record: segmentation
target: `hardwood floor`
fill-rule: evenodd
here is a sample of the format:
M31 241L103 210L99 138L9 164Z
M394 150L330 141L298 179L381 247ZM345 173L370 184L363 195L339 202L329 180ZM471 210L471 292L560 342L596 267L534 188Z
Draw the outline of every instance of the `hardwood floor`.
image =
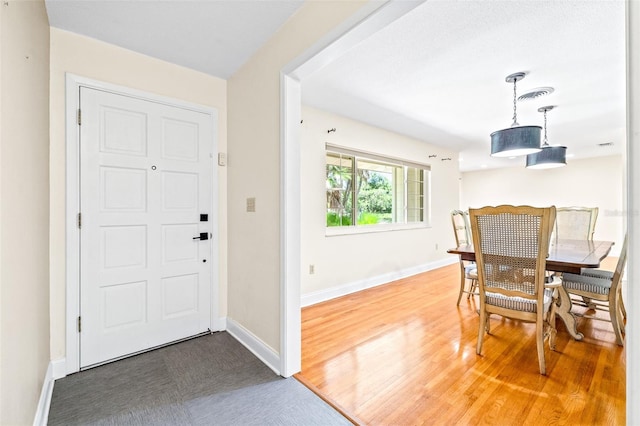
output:
M478 326L476 300L464 298L456 308L459 285L459 268L456 264L305 308L302 312L302 370L298 376L313 386L361 424L376 425L457 424L537 425L544 424L601 425L625 425L625 349L618 346L610 323L578 319L578 328L586 336L582 341L573 341L559 319L556 351L550 351L546 344L547 376L539 374L533 325L492 316L491 323L492 334L485 338L482 357L475 354ZM604 266L615 265L615 259L607 260Z

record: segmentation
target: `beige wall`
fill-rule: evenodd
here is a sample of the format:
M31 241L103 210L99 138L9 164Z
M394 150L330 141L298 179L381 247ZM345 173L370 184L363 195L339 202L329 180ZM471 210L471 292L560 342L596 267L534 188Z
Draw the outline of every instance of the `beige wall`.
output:
M449 212L458 207L458 170L457 153L334 114L305 106L302 111L301 161L302 179L301 184L302 296L339 286L390 274L397 273L436 261L452 258L445 250L453 244ZM326 143L431 165L431 226L427 228L374 232L352 235L326 236L326 210L325 147ZM315 274L309 274L309 267L313 263ZM334 128L335 132L328 134L326 130ZM443 157L452 160L442 161Z
M305 2L292 18L228 81L229 139L229 284L228 316L247 329L279 354L280 346L280 226L280 72L290 62L364 5L365 0L349 1L317 1ZM246 213L246 199L250 197L256 197L256 213Z
M465 209L472 207L481 207L487 205L512 204L522 204L538 206L587 206L600 208L593 239L616 241L612 253L617 253L622 244L623 232L623 220L626 208L623 203L624 185L623 170L625 166L623 156L609 156L596 158L577 160L569 159L566 167L544 170L531 170L521 167L462 173L462 186L461 207Z
M50 101L51 115L51 227L50 231L51 249L51 355L53 360L65 358L65 72L96 80L215 108L218 112L218 150L225 153L227 144L227 114L226 81L92 39L51 27L51 97ZM218 167L219 197L219 236L220 270L218 275L220 290L218 297L221 318L226 316L226 287L227 205L227 168Z
M49 31L43 1L9 1L0 4L0 415L0 424L31 424L49 357L49 334L51 330L51 360L64 357L65 264L64 257L64 72L68 71L82 76L214 107L219 111L219 148L226 150L226 97L224 81L112 46L51 28L51 129L49 135L47 99L49 94ZM279 71L288 62L361 6L365 1L324 1L305 4L292 20L229 81L230 181L229 229L233 238L229 253L229 315L249 329L274 348L279 348L279 114ZM221 245L221 316L225 315L225 251ZM244 212L245 199L250 196L258 197L257 212L251 215ZM219 177L221 200L226 200L226 170L221 170ZM467 183L473 175L479 184L483 180L479 173L462 175ZM226 221L226 209L220 208L221 224ZM220 226L221 240L226 241L225 226ZM50 291L51 320L49 329L49 295ZM51 287L47 286L51 269Z
M50 358L49 333L49 116L48 104L49 82L49 32L48 21L43 1L9 1L0 4L0 228L0 425L32 424Z

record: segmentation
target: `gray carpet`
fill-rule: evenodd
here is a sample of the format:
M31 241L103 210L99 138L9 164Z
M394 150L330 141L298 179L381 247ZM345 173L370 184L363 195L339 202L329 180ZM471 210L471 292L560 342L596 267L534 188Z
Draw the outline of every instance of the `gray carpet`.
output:
M350 422L294 378L284 379L274 373L225 331L191 340L71 375L55 382L48 420L49 426L62 425L350 425Z

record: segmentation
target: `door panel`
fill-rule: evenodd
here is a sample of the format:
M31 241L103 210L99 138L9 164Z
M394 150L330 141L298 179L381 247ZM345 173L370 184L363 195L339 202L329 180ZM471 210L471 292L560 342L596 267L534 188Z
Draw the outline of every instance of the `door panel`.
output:
M124 268L138 268L142 269L146 267L147 253L147 227L143 225L134 225L130 226L100 226L100 244L99 248L102 253L101 269L105 272L109 272Z
M121 109L111 106L103 105L101 112L102 119L101 126L102 137L100 139L100 152L109 153L133 155L145 156L147 152L146 141L147 143L147 114L143 112L138 112Z
M182 262L197 262L197 253L198 255L197 245L193 243L193 236L198 235L198 229L197 225L191 224L183 225L163 225L162 245L163 251L163 265Z
M188 161L197 162L199 158L198 127L192 123L165 118L163 121L163 137L162 146L163 158Z
M197 312L198 308L198 298L199 278L197 274L188 274L180 276L168 277L162 279L163 298L163 306L162 313L164 319L189 315Z
M199 186L199 182L198 175L193 173L175 172L162 172L162 191L163 209L165 212L174 211L182 211L194 214L198 212Z
M146 205L147 197L146 193L147 185L147 171L143 169L137 169L117 167L106 167L102 166L100 169L100 190L99 194L100 198L102 211L110 211L121 212L125 210L142 212L146 211Z
M211 117L203 113L99 90L82 87L80 91L82 122L80 129L80 198L82 221L80 236L80 282L82 330L80 334L80 364L83 368L204 332L211 328L211 240L193 239L203 233L210 233L210 222L200 222L200 214L211 214L212 163L210 157L213 131Z

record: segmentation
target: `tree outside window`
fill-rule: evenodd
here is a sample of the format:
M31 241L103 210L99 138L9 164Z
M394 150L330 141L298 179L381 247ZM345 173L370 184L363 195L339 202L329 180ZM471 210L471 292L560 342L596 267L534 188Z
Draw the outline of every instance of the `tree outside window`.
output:
M425 218L425 179L428 169L393 163L392 160L370 159L363 156L328 151L326 155L326 192L327 202L326 227L343 226L365 226L381 224L424 222Z

